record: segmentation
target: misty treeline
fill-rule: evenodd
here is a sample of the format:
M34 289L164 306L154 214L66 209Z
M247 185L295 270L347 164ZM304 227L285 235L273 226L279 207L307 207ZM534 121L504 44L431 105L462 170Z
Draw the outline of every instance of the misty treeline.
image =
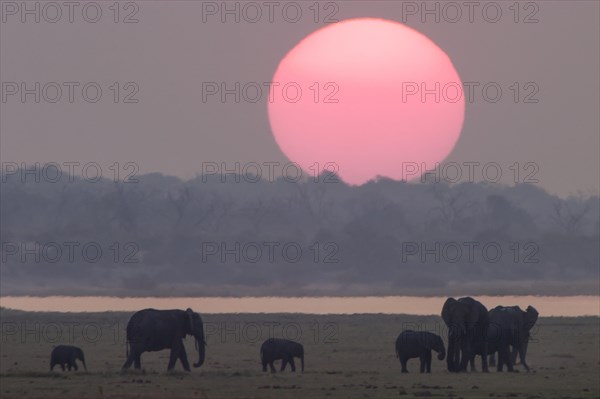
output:
M224 184L219 176L201 176L187 181L159 174L138 175L138 183L116 183L107 178L94 183L80 178L64 179L57 183L24 181L17 175L3 176L0 196L2 245L1 295L117 295L121 296L310 295L359 295L598 294L599 262L599 197L580 195L560 199L529 183L512 186L487 183L467 183L452 185L441 183L413 184L382 179L357 187L325 179L291 182L283 179L253 183L228 177Z

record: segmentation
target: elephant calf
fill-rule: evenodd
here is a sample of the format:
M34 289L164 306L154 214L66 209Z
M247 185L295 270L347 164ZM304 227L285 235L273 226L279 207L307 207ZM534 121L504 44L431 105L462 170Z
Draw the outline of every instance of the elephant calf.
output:
M263 371L267 371L267 365L269 365L271 372L275 373L274 360L282 360L280 372L284 370L288 362L291 367L291 371L295 373L295 364L293 358L295 357L300 358L302 372L304 372L304 347L299 343L286 339L270 338L265 341L262 345L260 351L261 360Z
M408 359L420 357L420 373L431 373L431 361L432 357L431 350L437 351L439 360L445 359L445 347L443 341L440 336L429 332L406 330L399 335L396 341L396 354L400 361L402 368L402 373L408 373L407 366Z
M67 366L70 372L73 367L76 372L78 369L76 362L77 359L81 361L85 371L87 371L83 351L79 347L63 345L59 345L54 348L51 353L50 368L51 372L55 366L59 364L63 371L65 370L65 366Z

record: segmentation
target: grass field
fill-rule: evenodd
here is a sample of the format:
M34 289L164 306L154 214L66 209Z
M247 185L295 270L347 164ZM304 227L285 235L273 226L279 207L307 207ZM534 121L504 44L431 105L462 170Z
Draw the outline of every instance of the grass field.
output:
M394 341L401 330L423 328L445 335L443 323L439 317L391 315L342 315L320 316L293 314L203 314L208 342L206 362L202 367L186 374L177 362L175 373L167 373L168 351L145 353L142 357L143 372L119 372L125 358L125 326L131 313L32 313L2 309L0 314L2 326L0 369L0 397L5 398L404 398L425 397L456 398L600 398L600 362L599 319L595 317L577 318L540 318L529 347L528 360L533 372L526 373L517 365L518 373L466 373L457 375L446 372L445 363L434 358L431 375L418 373L419 359L409 361L409 374L401 374L399 362L394 353ZM271 332L278 337L298 338L305 346L306 358L305 373L263 373L259 361L259 347ZM62 343L80 346L85 352L89 372L49 372L49 357L52 347ZM185 342L190 363L198 360L191 337Z

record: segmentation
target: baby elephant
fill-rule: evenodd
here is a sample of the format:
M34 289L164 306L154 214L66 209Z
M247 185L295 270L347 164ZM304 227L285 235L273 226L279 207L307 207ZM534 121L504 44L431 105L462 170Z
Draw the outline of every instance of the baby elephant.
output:
M271 372L275 373L274 360L282 360L280 372L284 370L288 362L290 364L292 372L295 372L295 364L293 358L295 357L300 358L302 373L304 370L304 347L299 343L286 339L270 338L263 343L261 347L260 353L263 371L267 371L267 363L270 367Z
M431 373L431 361L432 357L431 350L437 351L439 360L445 359L445 346L440 336L429 332L406 330L399 335L396 341L396 354L401 363L402 369L402 373L408 373L407 366L408 359L420 357L420 373Z
M83 351L79 348L74 346L60 345L54 348L51 354L50 367L51 372L56 364L60 366L64 372L65 368L65 364L70 372L73 367L76 372L78 369L76 362L77 359L81 361L85 371L87 371Z

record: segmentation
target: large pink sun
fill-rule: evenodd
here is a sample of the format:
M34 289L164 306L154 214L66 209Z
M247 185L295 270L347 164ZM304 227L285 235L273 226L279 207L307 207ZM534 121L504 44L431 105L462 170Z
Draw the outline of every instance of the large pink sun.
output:
M282 151L308 173L314 174L315 168L337 169L337 174L348 184L361 184L378 176L383 176L398 180L409 180L434 167L448 156L459 138L463 123L465 105L461 81L451 61L445 52L424 35L402 24L385 20L368 18L347 20L318 30L304 39L289 52L280 63L273 78L272 93L268 106L269 118L274 136Z

